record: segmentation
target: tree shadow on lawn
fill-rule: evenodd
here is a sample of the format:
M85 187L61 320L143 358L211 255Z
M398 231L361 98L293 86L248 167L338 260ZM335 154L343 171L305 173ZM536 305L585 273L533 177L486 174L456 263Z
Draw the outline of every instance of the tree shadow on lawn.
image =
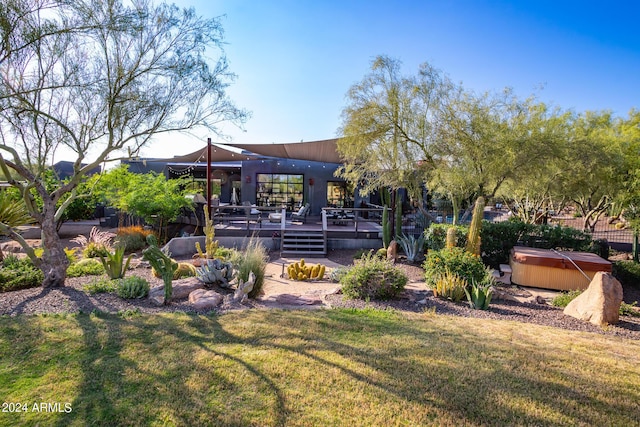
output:
M517 420L529 424L554 424L561 414L571 424L598 424L604 419L598 412L625 414L638 422L638 406L631 407L614 399L607 401L597 396L611 397L631 391L595 382L591 376L565 371L561 368L543 368L548 375L541 377L539 365L529 366L529 362L539 363L550 358L546 351L530 348L511 359L502 357L505 347L513 346L510 341L480 334L469 340L467 334L463 341L457 333L447 334L437 328L426 330L404 325L399 334L410 343L447 341L445 348L430 346L391 346L374 350L364 349L337 340L326 340L327 332L313 333L316 328L359 334L374 334L381 337L398 335L397 323L329 310L320 322L317 318L311 319L303 313L282 316L278 311L272 311L265 315L265 324L278 324L279 334L265 337L258 332L248 338L239 338L213 319L210 325L194 318L192 326L201 330L203 339L197 341L203 349L230 359L248 368L249 362L209 348L217 343L234 343L252 347L264 346L285 351L291 357L302 357L318 365L318 374L334 368L367 387L373 387L384 394L391 394L407 404L418 404L415 410L425 410L422 421L432 420L433 412L429 407L436 407L438 411L456 415L454 419L485 424L508 424ZM254 367L249 370L268 384L277 396L277 412L283 414L288 403L275 383ZM327 350L366 369L355 369L319 356ZM294 346L280 344L290 340L303 340ZM525 407L510 404L511 399L526 403ZM206 338L212 333L219 338L212 342ZM528 405L538 405L537 410L530 411ZM364 372L373 368L375 376ZM283 423L287 420L282 414L279 420ZM474 354L468 355L469 348L474 349ZM588 357L580 361L588 364ZM409 364L402 369L397 367Z
M275 406L272 411L277 425L283 425L285 418L284 401L278 388L270 378L242 359L215 349L215 344L232 344L245 342L221 335L222 328L214 327L216 339L212 342L210 336L198 332L206 329L212 331L207 324L212 319L204 318L196 322L183 322L190 317L201 317L179 313L175 314L176 318L164 315L134 315L130 318L101 312L77 315L77 323L83 332L85 348L82 363L82 383L72 404L73 411L59 419L58 426L73 424L88 425L94 423L114 425L146 425L158 422L180 425L230 425L245 426L252 422L242 413L233 413L234 409L229 403L233 400L233 391L241 388L226 379L218 366L199 362L185 363L185 359L193 356L198 347L213 355L214 360L225 359L244 368L267 386L275 397ZM206 403L207 399L222 393L229 401ZM189 326L198 326L197 330L192 332L187 330ZM201 383L194 386L193 381Z
M60 417L57 425L102 423L143 425L159 421L184 425L246 425L256 422L249 413L234 413L234 399L261 399L252 404L267 411L274 425L286 425L296 406L279 382L286 380L255 364L255 351L272 348L285 354L284 364L295 359L298 365L308 366L320 376L335 370L370 391L380 403L393 402L411 409L395 420L400 423L432 423L445 415L445 421L478 424L599 424L609 414L627 414L629 424L640 423L640 407L630 399L620 401L614 397L639 392L621 385L596 382L588 369L566 371L567 364L557 362L571 357L575 366L586 366L593 354L548 354L549 350L504 334L497 336L464 325L443 327L437 323L447 320L413 322L382 318L357 311L331 310L313 313L267 310L248 314L252 325L236 326L248 313L234 313L221 317L183 314L130 317L99 313L77 315L75 319L82 330L84 349L81 355L82 380L72 405L73 411ZM247 382L255 383L255 395L236 395L247 389ZM249 376L231 377L226 372L238 369ZM557 337L566 339L566 331L555 331ZM515 335L522 326L514 323L512 330ZM373 348L369 344L373 338L381 344ZM242 327L242 337L233 331ZM336 355L334 361L322 354ZM320 393L310 388L308 393Z

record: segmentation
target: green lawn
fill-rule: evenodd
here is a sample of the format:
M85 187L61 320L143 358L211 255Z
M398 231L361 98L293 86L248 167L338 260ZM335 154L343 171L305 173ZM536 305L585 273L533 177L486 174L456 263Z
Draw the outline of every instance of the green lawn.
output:
M640 425L640 342L519 323L423 314L409 317L395 312L369 310L285 311L259 311L253 310L213 317L179 314L122 316L101 314L84 315L0 317L0 394L3 402L25 402L28 413L0 413L0 425L145 425L286 426L547 425ZM33 404L58 402L61 412L34 412Z

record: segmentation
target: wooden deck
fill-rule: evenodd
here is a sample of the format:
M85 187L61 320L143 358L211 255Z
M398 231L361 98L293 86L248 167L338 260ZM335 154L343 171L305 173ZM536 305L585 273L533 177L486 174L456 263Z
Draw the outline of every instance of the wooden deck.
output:
M267 219L263 218L259 220L255 218L248 219L242 217L232 218L214 219L214 223L217 235L223 236L228 235L232 236L244 235L249 236L255 234L261 237L274 237L274 233L282 234L282 229L281 222L272 222ZM335 219L337 220L328 219L326 230L328 237L339 238L337 237L367 239L379 239L382 228L379 223L362 219ZM319 232L323 231L321 217L309 216L304 223L296 221L285 220L285 232Z

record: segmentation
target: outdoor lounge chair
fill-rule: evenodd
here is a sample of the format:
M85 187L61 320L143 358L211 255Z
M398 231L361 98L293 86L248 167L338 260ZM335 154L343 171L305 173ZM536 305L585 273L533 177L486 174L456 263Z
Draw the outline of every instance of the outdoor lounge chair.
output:
M306 223L306 218L310 210L310 206L307 202L303 207L301 207L298 211L291 214L291 220L294 221L300 221L304 223Z
M261 211L255 208L255 206L252 206L250 202L248 201L244 201L243 204L246 216L247 216L247 221L255 221L260 227L261 229L262 225L262 222Z

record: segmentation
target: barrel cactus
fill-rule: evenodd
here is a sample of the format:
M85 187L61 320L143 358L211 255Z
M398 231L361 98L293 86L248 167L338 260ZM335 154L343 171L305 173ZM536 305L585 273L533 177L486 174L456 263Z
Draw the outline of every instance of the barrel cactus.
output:
M316 266L305 264L304 258L300 260L300 261L296 263L290 264L287 270L290 279L296 280L323 279L325 274L326 268L324 265L320 264L314 265Z

